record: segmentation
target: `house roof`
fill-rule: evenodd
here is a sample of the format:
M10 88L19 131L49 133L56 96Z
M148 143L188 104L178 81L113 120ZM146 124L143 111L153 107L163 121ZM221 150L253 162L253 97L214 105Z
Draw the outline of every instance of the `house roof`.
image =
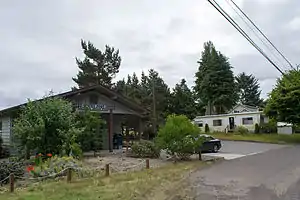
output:
M122 104L138 112L139 113L143 113L143 114L147 112L147 110L134 101L112 90L101 85L94 85L86 87L79 89L77 89L66 92L51 96L49 98L53 97L70 98L77 95L88 92L93 91L98 91L109 97ZM8 108L1 110L0 111L0 115L3 114L7 113L20 109L21 107L26 105L28 103L25 103L18 105ZM40 101L46 98L42 98L35 101Z
M246 108L244 109L248 109L250 113L251 112L258 111L259 109L259 107L252 106L243 104L238 104L232 108L229 113L232 113L236 108L240 106Z

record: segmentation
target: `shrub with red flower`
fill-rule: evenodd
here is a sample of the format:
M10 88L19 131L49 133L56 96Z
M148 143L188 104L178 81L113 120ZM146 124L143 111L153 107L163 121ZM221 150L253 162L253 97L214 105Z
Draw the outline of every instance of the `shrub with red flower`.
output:
M34 171L34 166L30 165L29 166L28 165L26 169L28 173L32 173L30 172Z
M48 152L47 157L51 157L50 158L53 156L51 155L53 154L49 153Z

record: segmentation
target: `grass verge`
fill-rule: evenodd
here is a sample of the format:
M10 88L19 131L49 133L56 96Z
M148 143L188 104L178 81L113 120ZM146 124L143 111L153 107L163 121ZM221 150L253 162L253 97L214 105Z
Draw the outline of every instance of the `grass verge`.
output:
M223 140L242 141L262 142L265 143L284 144L300 144L300 134L285 135L281 134L242 134L244 135L239 134L227 133L229 134L221 133L209 133L213 136L219 139Z
M177 185L185 174L204 165L204 163L197 161L191 161L189 162L185 162L174 164L169 164L159 168L141 171L139 172L134 172L119 174L114 174L109 177L95 177L84 180L75 180L69 184L64 181L53 181L40 183L23 190L18 190L12 194L8 193L0 194L0 200L59 200L57 199L66 200L93 200L97 199L106 200L118 200L116 199L129 200L146 199L151 200L162 199L166 199L164 191L169 190L173 185Z

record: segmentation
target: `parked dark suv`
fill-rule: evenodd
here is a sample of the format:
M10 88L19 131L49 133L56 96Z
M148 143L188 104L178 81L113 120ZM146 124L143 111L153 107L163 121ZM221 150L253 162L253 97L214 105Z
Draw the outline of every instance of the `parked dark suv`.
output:
M221 141L218 139L217 139L210 135L202 134L200 135L201 139L202 137L204 138L204 142L202 146L201 148L200 146L201 152L213 152L215 153L219 151L222 146Z

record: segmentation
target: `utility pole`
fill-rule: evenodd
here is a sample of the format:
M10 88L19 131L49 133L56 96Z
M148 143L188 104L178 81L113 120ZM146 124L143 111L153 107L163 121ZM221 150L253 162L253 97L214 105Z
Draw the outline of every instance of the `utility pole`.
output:
M153 129L155 135L156 133L157 122L156 109L156 104L155 89L155 80L153 77L152 84L152 95L153 111Z

